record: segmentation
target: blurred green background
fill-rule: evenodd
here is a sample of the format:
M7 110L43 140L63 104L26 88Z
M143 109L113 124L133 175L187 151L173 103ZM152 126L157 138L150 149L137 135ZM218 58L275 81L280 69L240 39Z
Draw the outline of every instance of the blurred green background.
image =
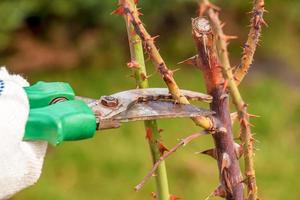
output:
M117 1L107 0L0 0L0 65L6 65L11 71L22 74L32 83L39 80L50 81L65 81L70 83L78 95L96 97L135 87L135 81L130 77L131 71L125 66L129 59L128 45L125 27L122 17L109 14L117 7ZM240 88L245 99L250 105L250 112L262 116L252 121L256 135L256 168L260 196L264 199L300 199L300 150L298 142L300 138L300 66L300 0L266 0L266 8L269 12L265 17L269 27L263 29L260 45L255 56L255 61L247 77ZM152 178L138 194L133 191L133 187L141 180L151 167L151 159L142 123L136 122L123 125L120 129L98 132L94 138L86 141L65 143L57 148L49 147L42 175L37 184L19 193L11 199L17 200L30 199L72 200L89 199L119 200L124 199L151 199L150 193L156 189ZM171 69L181 68L175 78L181 88L200 91L205 91L201 74L197 69L189 66L177 66L176 63L195 54L195 48L191 37L190 18L196 16L197 0L140 0L139 6L144 14L143 19L150 33L161 35L157 43L163 56ZM203 199L218 185L218 175L215 160L194 153L214 146L210 136L204 136L178 151L166 161L167 165L171 193L186 200ZM249 20L247 13L251 8L251 2L238 0L226 1L215 1L222 9L221 18L226 21L225 32L240 37L229 45L232 63L238 65L242 46L247 36ZM159 127L163 129L162 138L167 147L173 147L179 139L200 130L188 119L159 120ZM165 87L152 64L148 60L147 65L149 74L153 74L150 81L152 87Z

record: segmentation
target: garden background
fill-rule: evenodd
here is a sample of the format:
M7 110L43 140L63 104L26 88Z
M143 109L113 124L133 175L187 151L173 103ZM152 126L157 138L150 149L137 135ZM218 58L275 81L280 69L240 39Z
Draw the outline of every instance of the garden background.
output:
M78 95L96 97L136 87L126 64L129 60L129 51L125 25L122 17L109 14L117 7L117 1L107 0L0 0L0 65L5 65L13 72L20 73L32 83L40 80L49 81L64 81L70 83ZM249 104L249 111L262 117L253 120L257 151L255 156L259 193L263 199L300 199L300 150L299 146L300 134L300 1L296 0L281 1L277 0L265 0L267 12L265 18L269 26L263 29L260 45L255 56L255 61L248 76L240 86L242 95ZM142 121L122 125L121 129L98 132L93 139L77 142L67 142L55 148L49 146L42 175L37 184L19 193L11 199L18 200L28 199L61 200L99 199L118 200L151 199L151 193L155 188L153 179L138 193L133 192L133 187L141 180L151 167L151 159ZM181 88L205 92L200 71L190 66L176 64L196 53L191 34L191 18L196 16L197 0L140 0L139 6L144 14L142 18L151 34L160 36L157 42L163 57L172 69L181 68L175 74L175 78ZM210 136L205 136L193 142L177 152L166 160L171 193L188 200L205 198L218 184L218 171L214 159L194 153L214 146ZM251 2L238 0L224 1L219 0L214 2L222 8L221 19L226 22L225 33L232 35L239 35L238 39L231 42L229 48L233 63L237 65L241 56L242 46L247 37ZM168 147L174 146L178 139L200 130L188 119L159 120L159 127L163 129L162 135L164 143ZM154 75L149 79L151 87L166 87L150 61L147 61L148 73Z

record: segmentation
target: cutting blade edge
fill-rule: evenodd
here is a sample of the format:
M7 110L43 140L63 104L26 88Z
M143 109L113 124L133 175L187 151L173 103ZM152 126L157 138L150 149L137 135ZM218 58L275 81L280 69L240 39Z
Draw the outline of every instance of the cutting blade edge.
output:
M112 120L116 120L122 122L136 121L145 120L159 119L166 118L186 118L202 116L209 116L213 114L214 112L201 108L194 106L195 105L175 104L174 102L162 101L148 101L150 102L146 102L138 103L134 105L129 109L113 117Z

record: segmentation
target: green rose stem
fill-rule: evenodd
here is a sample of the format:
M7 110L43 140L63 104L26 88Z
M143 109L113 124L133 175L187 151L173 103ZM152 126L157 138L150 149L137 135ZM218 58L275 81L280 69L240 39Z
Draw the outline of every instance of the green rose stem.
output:
M135 33L134 28L131 23L129 23L125 16L125 20L127 29L130 50L131 58L131 62L128 63L128 67L132 69L138 88L147 88L149 87L147 74L145 64L143 50L142 42L139 36ZM146 137L148 140L152 157L153 164L157 162L163 152L161 148L160 138L160 132L157 126L156 120L149 120L144 122L145 127L146 131ZM169 200L169 188L168 183L167 172L166 167L164 162L161 162L155 173L156 188L157 190L156 195L159 200ZM136 7L132 0L128 1L132 6L136 11Z

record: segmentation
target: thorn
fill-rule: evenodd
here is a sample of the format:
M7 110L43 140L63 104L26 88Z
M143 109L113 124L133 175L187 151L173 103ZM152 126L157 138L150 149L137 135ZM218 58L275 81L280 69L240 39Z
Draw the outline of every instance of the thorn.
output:
M253 10L246 12L246 14L251 15L253 14Z
M170 194L169 200L179 200L182 199L172 194Z
M222 93L225 93L226 89L228 85L228 81L227 78L224 82L223 86Z
M145 138L149 140L147 141L152 141L153 140L153 136L152 129L150 128L146 128L146 134Z
M230 114L231 120L231 124L233 125L235 121L236 121L238 117L238 113L236 112L234 112Z
M181 146L185 147L186 146L188 142L187 142L183 139L179 139L179 141L180 141L184 144Z
M228 41L233 39L237 39L239 37L232 35L224 35L220 37L227 42Z
M132 68L138 68L139 67L139 63L134 60L132 60L132 61L127 63L127 67L131 69Z
M262 143L260 141L254 138L254 142L257 143Z
M261 24L262 24L267 27L269 27L269 26L263 18L261 18Z
M164 129L160 128L158 128L158 132L160 133L164 131Z
M261 25L262 24L266 26L267 28L268 26L268 25L262 17L261 15L257 14L256 14L253 19L253 22L254 28L258 29Z
M137 24L139 25L141 25L146 26L140 21L138 21Z
M165 146L163 143L159 142L158 143L159 147L159 151L162 157L162 155L163 155L165 151L169 151Z
M154 36L150 38L146 39L146 40L155 42L155 40L159 37L161 36L159 35L155 35L157 36Z
M212 196L213 198L213 192L207 196L204 200L209 200Z
M249 121L247 122L250 127L255 127L255 125L251 123Z
M171 74L173 76L175 72L179 71L180 69L181 71L181 68L177 68L173 70L169 70L169 71Z
M223 186L221 185L219 185L209 196L204 199L207 200L208 200L212 197L218 197L225 198L226 196L226 192Z
M261 117L261 116L253 114L247 113L247 116L250 118L257 118Z
M232 72L234 73L239 67L238 65L235 65L231 67ZM235 80L235 77L234 78Z
M151 196L154 200L155 199L157 198L157 194L155 192L151 192Z
M260 151L260 149L256 147L254 147L252 148L256 151Z
M157 36L153 36L152 39L155 39L161 36L159 35L155 35Z
M136 10L138 16L143 16L143 14L144 13L140 12L141 8L137 8L137 12Z
M199 153L207 155L217 160L217 151L214 147L213 149L209 149L201 152Z
M221 169L221 173L223 173L223 171L225 168L229 168L229 167L231 164L230 158L228 154L225 152L222 154Z
M215 196L225 198L226 194L224 187L221 185L220 185L214 190L213 195Z
M148 75L148 76L144 73L139 74L141 75L142 82L143 81L144 81L150 78L153 74Z
M222 30L225 26L227 24L224 22L222 22L220 26L221 26Z
M116 14L123 15L124 13L124 8L121 4L119 7L111 12L111 14Z
M249 177L246 177L242 179L241 178L240 183L242 183L247 184L248 178Z
M241 118L239 121L241 122L239 123L246 127L250 124L249 123L245 118Z
M243 123L244 123L244 119L242 118L243 119L239 119L240 124Z
M243 154L243 150L242 146L237 143L234 143L234 148L237 159L239 159Z
M260 15L254 15L253 22L255 28L257 28L260 24L260 17L261 19Z
M196 56L193 56L183 61L176 63L179 64L183 64L192 65L196 66L197 64L198 55L194 55Z

